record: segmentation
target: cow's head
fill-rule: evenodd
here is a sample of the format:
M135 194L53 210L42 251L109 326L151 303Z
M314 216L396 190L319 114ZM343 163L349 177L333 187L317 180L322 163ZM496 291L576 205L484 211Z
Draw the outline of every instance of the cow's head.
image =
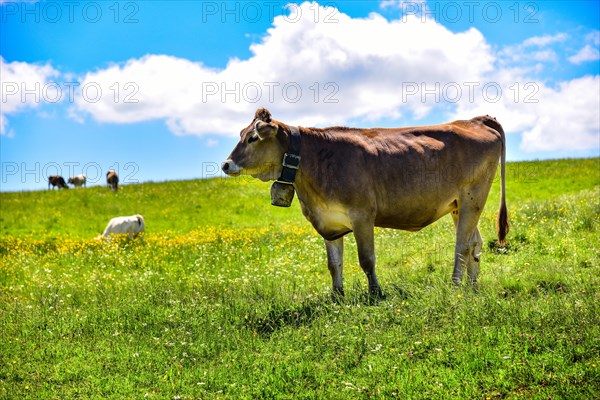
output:
M263 181L276 180L282 171L282 160L288 144L287 136L283 132L283 124L271 118L271 114L267 109L259 108L256 112L254 118L250 124L240 132L240 140L227 159L222 165L222 169L227 175L234 176L243 174L250 175Z

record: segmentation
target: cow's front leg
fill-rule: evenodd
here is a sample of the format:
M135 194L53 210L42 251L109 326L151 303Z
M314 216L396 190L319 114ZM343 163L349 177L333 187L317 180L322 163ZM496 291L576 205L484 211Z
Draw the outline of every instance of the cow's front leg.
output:
M344 296L343 281L343 236L333 241L325 240L326 250L327 250L328 268L332 277L333 287L333 296Z
M359 260L360 265L368 279L369 289L369 294L374 297L383 297L383 294L377 278L375 269L376 261L374 242L374 224L360 223L352 225L357 244Z

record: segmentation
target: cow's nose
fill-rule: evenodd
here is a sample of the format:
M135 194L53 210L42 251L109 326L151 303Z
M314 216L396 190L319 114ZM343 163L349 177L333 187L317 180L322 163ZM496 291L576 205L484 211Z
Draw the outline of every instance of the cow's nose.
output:
M233 160L229 159L222 163L222 167L221 168L224 173L228 175L236 175L242 172L242 168L236 164Z

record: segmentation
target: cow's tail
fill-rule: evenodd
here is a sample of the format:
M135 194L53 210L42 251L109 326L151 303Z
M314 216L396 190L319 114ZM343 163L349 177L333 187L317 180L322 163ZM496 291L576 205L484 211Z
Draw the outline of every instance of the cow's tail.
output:
M497 219L497 227L498 243L501 247L506 245L506 237L509 231L508 213L506 203L506 172L505 168L506 160L506 142L505 133L499 122L494 118L486 115L482 120L483 124L499 133L502 147L501 152L500 166L501 182L501 195L500 206Z
M506 237L509 231L508 213L506 203L506 173L505 169L506 159L506 143L505 134L501 125L498 122L498 130L501 135L502 147L500 168L501 180L501 194L500 207L497 220L497 230L499 245L504 247L506 244Z

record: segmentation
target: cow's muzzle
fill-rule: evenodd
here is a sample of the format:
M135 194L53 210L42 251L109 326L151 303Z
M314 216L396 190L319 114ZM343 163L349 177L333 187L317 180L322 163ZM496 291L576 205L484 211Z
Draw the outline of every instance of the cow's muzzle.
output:
M242 168L233 161L230 158L222 163L222 168L221 168L224 173L228 175L237 175L241 173L242 169Z

